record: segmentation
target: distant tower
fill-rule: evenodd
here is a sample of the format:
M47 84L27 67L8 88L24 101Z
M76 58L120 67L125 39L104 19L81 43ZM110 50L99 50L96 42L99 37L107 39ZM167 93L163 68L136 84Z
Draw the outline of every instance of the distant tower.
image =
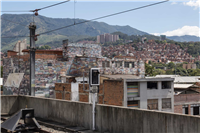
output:
M103 34L104 35L100 35L100 43L105 43L105 35Z
M109 35L109 42L113 42L113 35Z
M109 36L111 35L107 33L103 35L105 35L105 42L109 42Z
M63 50L62 48L63 52L63 58L67 60L68 58L68 50L67 52L68 46L68 38L67 40L63 40Z
M166 40L166 35L160 35L160 39L161 41Z
M97 38L97 43L100 43L100 35L98 35Z
M115 41L119 40L119 35L113 35L113 42L117 42Z

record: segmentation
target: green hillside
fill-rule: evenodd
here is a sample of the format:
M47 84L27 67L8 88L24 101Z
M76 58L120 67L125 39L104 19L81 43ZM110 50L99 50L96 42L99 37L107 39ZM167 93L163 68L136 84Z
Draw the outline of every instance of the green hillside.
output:
M52 44L52 45L56 42L58 43L60 40L60 44L56 44L61 46L63 38L64 39L69 39L69 41L76 41L80 39L92 36L93 37L102 34L107 33L111 33L119 31L129 35L142 35L149 34L133 28L129 26L113 26L102 22L98 22L94 21L95 22L90 22L70 27L64 29L49 33L39 37L37 43L35 44L40 45L47 44ZM74 19L64 18L50 18L42 16L38 16L34 18L34 20L37 27L36 32L36 34L37 34L54 29L62 27L68 25L74 24ZM27 36L29 35L29 31L28 27L23 26L16 24L3 20L2 19L1 32L2 37L11 36ZM33 21L33 16L29 14L19 14L21 15L13 14L3 14L1 17L4 19L10 20L27 26ZM23 40L24 38L22 37L20 38L2 38L2 51L9 50L7 49L12 49L12 46L19 40ZM76 23L78 23L84 21L86 21L82 19L75 19ZM29 38L26 39L29 41Z

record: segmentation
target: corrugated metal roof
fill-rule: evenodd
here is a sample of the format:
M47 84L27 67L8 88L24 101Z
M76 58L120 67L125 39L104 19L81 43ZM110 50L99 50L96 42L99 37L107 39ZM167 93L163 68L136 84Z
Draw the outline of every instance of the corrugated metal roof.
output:
M174 84L174 88L180 88L185 89L190 87L194 85L192 84Z
M140 77L133 75L101 75L102 77L106 77L110 79L136 79Z
M170 77L175 79L174 82L175 83L190 83L188 84L193 83L200 82L200 76L187 76L173 75L156 75L155 77L159 78L160 77L161 78L166 77Z
M172 77L170 78L175 77L180 77L180 75L157 75L154 77Z
M200 79L199 81L200 77L199 75L199 77L195 76L190 76L192 77L187 76L189 77L173 77L175 78L174 82L177 83L193 83L200 82Z

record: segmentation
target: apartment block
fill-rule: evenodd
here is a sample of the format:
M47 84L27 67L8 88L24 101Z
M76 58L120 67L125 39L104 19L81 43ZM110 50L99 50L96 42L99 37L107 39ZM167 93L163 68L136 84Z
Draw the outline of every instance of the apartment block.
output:
M100 43L100 35L98 35L97 38L97 43Z
M101 43L110 42L117 42L115 41L119 40L119 35L112 35L108 33L104 33L106 34L98 35L97 38L97 43Z
M128 79L124 80L124 96L125 94L124 101L124 106L127 107L137 107L142 109L146 109L163 111L170 112L174 112L174 100L173 91L174 93L173 83L174 79L170 78L146 78L142 79Z

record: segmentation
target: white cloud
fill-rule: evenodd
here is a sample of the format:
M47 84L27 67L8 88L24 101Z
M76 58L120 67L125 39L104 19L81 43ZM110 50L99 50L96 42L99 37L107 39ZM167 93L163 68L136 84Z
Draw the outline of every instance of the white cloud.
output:
M189 2L185 2L183 3L184 5L193 7L198 8L200 6L199 3L200 5L200 0L190 0Z
M163 33L153 33L153 35L159 36L160 35L173 36L177 36L190 35L199 36L200 38L200 28L197 26L183 26L183 27L172 31L168 31Z
M177 2L172 2L171 5L173 5L177 4Z

